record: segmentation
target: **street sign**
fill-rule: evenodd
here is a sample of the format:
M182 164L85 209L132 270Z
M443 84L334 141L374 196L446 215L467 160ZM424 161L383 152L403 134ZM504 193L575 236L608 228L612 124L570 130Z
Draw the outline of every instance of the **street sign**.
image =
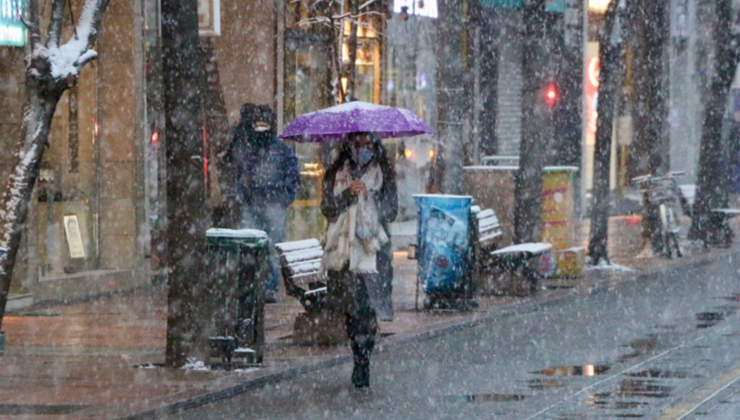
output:
M24 0L0 0L0 45L21 46L25 46L25 27L21 19L25 7Z

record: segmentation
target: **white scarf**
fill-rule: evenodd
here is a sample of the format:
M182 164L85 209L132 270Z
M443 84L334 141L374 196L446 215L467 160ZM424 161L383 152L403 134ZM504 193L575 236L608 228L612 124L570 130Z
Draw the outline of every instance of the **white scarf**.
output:
M365 184L368 192L367 196L360 194L356 203L340 215L335 222L329 224L327 234L327 240L321 264L321 272L328 270L334 270L339 271L349 261L349 271L368 273L377 273L376 260L376 254L389 239L380 223L378 212L373 193L379 191L383 183L383 174L377 162L370 163L361 179ZM352 178L349 162L345 162L344 166L337 172L332 193L337 196L349 188Z

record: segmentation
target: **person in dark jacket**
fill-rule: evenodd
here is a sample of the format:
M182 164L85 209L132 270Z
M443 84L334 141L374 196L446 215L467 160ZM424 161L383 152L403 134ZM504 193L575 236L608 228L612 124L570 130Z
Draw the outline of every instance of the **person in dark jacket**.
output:
M249 228L262 230L266 232L272 244L284 241L286 225L287 209L293 201L300 182L297 158L293 148L275 137L274 120L273 114L269 106L246 103L241 107L241 119L233 128L233 139L223 159L226 166L231 168L234 198L241 215L240 228ZM280 275L278 258L273 246L270 246L270 261L272 268L272 274L265 285L265 298L268 303L275 302L277 294Z
M327 294L324 304L325 308L345 315L347 333L350 340L354 359L352 382L358 388L370 386L369 359L375 343L378 318L390 321L393 317L391 290L392 270L389 257L390 251L390 236L386 226L397 216L398 200L394 169L379 139L368 133L355 133L350 136L349 142L342 145L336 159L326 172L322 183L323 191L321 210L329 223L321 270L327 272Z

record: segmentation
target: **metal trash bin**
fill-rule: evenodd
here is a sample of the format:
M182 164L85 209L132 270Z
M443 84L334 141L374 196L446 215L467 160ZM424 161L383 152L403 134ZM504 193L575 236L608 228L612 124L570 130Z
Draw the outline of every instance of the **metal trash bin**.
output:
M263 283L270 270L268 255L268 239L266 233L260 230L246 229L238 230L213 228L206 231L207 243L206 270L208 277L208 289L212 297L213 308L209 338L210 358L217 358L227 368L232 367L232 358L242 358L246 364L262 363L264 338L264 308ZM210 363L212 367L220 362Z
M418 262L418 280L427 296L424 306L428 308L454 308L473 304L474 282L469 272L468 261L470 257L469 234L469 221L472 196L439 195L413 195L418 209L417 249L416 254Z

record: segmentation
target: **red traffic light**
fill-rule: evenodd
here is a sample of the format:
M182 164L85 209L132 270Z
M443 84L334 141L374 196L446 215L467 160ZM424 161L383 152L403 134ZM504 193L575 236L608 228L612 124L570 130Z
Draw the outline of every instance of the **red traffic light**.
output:
M545 99L546 103L550 106L552 106L557 102L558 98L558 93L557 88L555 85L551 83L552 84L548 84L545 90Z

